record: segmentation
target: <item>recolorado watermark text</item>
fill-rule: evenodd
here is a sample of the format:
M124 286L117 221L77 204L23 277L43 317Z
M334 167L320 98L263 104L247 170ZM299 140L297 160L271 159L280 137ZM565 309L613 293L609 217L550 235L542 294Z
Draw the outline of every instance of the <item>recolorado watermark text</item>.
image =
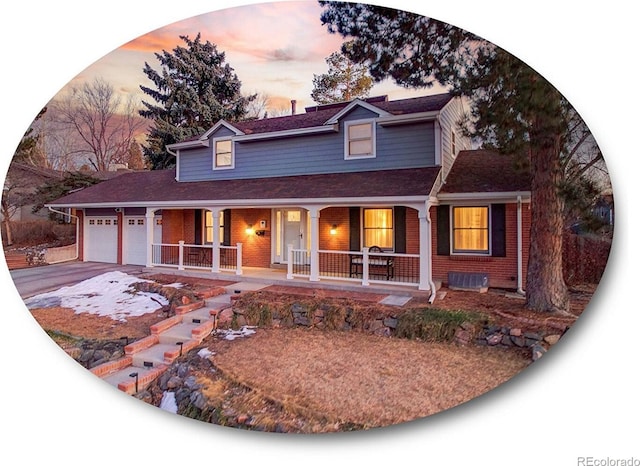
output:
M608 457L604 458L594 457L577 457L577 465L580 466L640 466L640 458L633 457L625 458L612 458Z

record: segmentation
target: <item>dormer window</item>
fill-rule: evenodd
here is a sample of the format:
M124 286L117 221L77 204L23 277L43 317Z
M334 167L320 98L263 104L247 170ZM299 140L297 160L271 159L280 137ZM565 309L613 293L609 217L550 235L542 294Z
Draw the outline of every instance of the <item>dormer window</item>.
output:
M219 139L214 141L214 160L213 169L229 169L234 167L234 157L233 144L231 139Z
M370 120L365 121L353 121L345 123L345 159L367 158L371 158L375 157L375 123Z

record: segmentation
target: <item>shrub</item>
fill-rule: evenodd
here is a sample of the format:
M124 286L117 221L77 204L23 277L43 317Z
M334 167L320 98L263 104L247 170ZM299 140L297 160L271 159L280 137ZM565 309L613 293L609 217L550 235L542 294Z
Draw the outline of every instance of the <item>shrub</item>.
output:
M396 331L396 336L401 338L412 339L418 339L431 342L448 342L453 341L456 331L462 324L469 323L478 328L486 319L483 315L459 310L445 310L436 308L413 309L399 316Z
M11 223L13 244L25 246L34 246L53 243L63 245L73 244L75 240L76 225L70 224L59 224L55 222L47 220L30 220L28 221L16 221ZM3 239L6 239L6 234L3 230Z

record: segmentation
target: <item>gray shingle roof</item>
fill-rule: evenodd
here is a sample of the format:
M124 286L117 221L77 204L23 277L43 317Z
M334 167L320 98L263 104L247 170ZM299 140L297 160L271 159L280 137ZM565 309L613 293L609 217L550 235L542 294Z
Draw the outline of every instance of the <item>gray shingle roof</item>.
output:
M530 170L518 167L518 159L513 156L499 154L495 152L486 150L467 150L459 153L440 193L480 193L530 191L531 186Z
M439 167L428 168L374 171L364 172L292 176L252 179L191 182L176 182L174 170L164 170L128 173L70 194L51 203L52 206L81 206L91 204L138 205L146 203L158 203L239 200L355 198L381 197L428 196L439 172Z

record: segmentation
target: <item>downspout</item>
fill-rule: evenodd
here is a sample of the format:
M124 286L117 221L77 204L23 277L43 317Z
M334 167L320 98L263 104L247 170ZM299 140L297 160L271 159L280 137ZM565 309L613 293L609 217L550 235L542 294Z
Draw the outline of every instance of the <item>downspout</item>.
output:
M517 293L524 296L522 271L523 260L522 241L522 196L518 194L517 199L517 270Z
M427 254L428 268L428 279L429 285L431 292L429 299L429 304L433 304L435 300L436 296L436 286L433 280L432 263L432 224L430 216L430 209L432 205L430 201L426 201L426 217L428 232Z
M179 181L179 167L178 152L174 152L167 146L165 146L166 149L169 154L174 156L176 159L176 171L175 180L178 181Z
M79 241L78 243L79 237L78 239L79 233L79 217L70 213L65 212L56 210L49 206L47 206L49 211L55 213L70 217L76 219L76 231L75 252L75 256L71 259L69 260L74 260L78 259L79 255Z

